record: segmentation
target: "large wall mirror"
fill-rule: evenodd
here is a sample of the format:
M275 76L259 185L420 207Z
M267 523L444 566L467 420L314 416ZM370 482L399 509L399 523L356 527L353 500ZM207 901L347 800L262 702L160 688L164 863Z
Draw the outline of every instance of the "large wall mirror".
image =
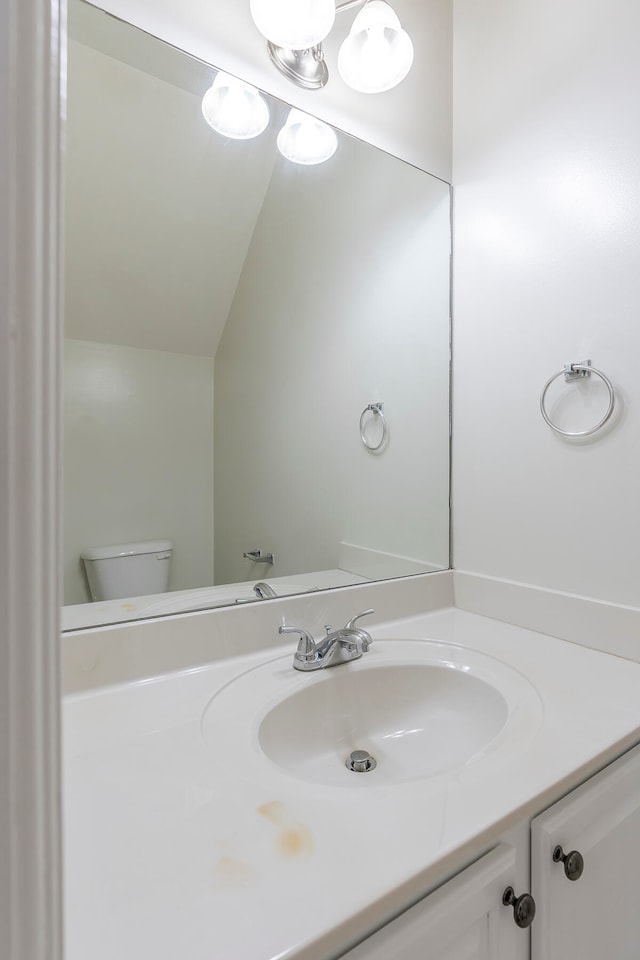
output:
M258 599L253 586L263 580L279 595L444 569L449 565L450 192L448 184L342 132L333 157L314 166L292 163L280 154L275 143L290 107L269 97L270 125L254 140L224 139L204 122L200 104L217 71L81 1L70 3L66 185L65 421L64 480L64 627L68 629ZM106 556L114 545L151 542L166 568L165 540L171 544L167 592L120 590L117 598L91 600L83 555Z

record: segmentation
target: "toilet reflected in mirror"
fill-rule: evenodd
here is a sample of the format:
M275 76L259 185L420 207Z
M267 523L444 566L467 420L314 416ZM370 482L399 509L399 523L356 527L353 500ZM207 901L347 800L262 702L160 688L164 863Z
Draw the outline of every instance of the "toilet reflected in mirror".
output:
M104 601L144 595L165 593L168 589L173 546L170 540L158 540L136 542L86 548L81 555L92 601Z

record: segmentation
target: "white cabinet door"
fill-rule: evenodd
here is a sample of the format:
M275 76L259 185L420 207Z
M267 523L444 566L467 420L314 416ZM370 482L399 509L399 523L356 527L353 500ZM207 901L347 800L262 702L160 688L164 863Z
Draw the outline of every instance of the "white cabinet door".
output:
M346 954L341 960L527 960L529 953L529 931L520 929L515 925L512 908L503 906L502 899L505 889L516 881L516 851L512 846L503 843Z
M638 960L640 956L640 748L636 748L532 821L532 890L538 909L532 929L532 960ZM563 861L553 862L553 851L559 844L566 855L575 850L583 856L584 868L579 880L566 879Z

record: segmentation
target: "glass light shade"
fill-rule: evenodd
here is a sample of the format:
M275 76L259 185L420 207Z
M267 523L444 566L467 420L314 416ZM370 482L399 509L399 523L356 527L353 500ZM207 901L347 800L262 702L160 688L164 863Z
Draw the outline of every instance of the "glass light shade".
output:
M335 0L250 0L250 12L258 29L266 39L278 46L294 50L303 50L317 45L329 34L335 19Z
M401 26L398 17L384 0L370 0L354 20L350 33L341 46L338 57L338 68L342 78L347 85L359 92L376 93L391 89L402 81L410 70L414 55L411 39Z
M205 93L202 102L202 113L207 123L221 135L234 139L250 139L262 133L269 122L269 112L266 102L254 87L220 71L216 76L212 85Z
M295 163L309 165L321 163L329 159L334 153L337 147L337 136L332 127L315 118L296 109L292 109L289 114L285 125L280 131L277 138L278 149L285 158Z

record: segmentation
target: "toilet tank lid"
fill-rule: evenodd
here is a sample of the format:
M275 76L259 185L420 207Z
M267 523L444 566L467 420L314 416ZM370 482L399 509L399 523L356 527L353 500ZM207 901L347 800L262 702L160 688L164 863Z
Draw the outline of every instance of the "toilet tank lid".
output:
M152 540L93 547L88 547L82 551L80 555L83 560L99 560L119 557L140 555L154 553L163 553L172 551L172 542L168 540Z

